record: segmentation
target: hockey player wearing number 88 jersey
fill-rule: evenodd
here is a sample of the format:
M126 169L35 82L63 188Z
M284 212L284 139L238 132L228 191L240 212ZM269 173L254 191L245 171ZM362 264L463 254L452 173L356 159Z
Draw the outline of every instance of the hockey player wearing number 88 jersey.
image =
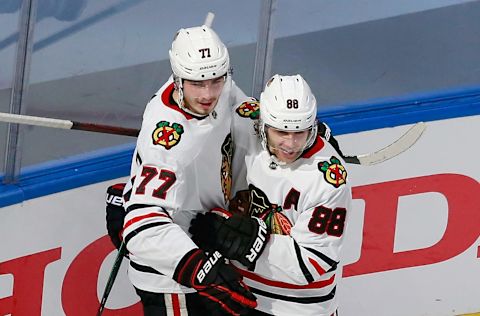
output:
M338 302L336 292L341 273L339 258L351 203L351 190L345 165L334 149L317 134L316 101L308 85L301 76L285 76L275 75L269 81L260 97L260 120L250 120L258 115L250 115L251 111L245 111L246 103L238 107L234 125L236 142L234 164L240 165L244 163L246 170L246 191L238 195L232 204L249 215L262 221L267 228L264 247L254 247L262 240L260 226L247 217L234 214L228 220L209 214L197 216L190 229L194 233L192 237L206 248L217 249L227 257L234 260L244 277L244 281L257 297L258 307L248 315L302 315L329 316L337 313ZM249 261L247 256L257 250L255 258ZM235 246L244 243L245 247Z
M129 252L130 264L128 271L129 278L141 298L145 316L182 315L241 315L249 308L256 306L255 298L241 280L241 275L225 262L224 258L219 252L213 251L206 253L193 242L187 232L190 221L199 210L206 210L219 206L225 206L230 197L232 140L230 130L234 105L247 97L232 81L229 71L229 58L227 49L212 29L204 25L178 31L169 52L173 75L149 102L145 110L141 129L132 161L130 180L123 191L126 211L123 227L123 239Z

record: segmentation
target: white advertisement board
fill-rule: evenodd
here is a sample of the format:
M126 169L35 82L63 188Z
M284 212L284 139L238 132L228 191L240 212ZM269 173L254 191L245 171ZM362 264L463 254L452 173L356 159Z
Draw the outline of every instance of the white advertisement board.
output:
M480 133L480 115L428 122L426 131L413 147L395 158L375 166L348 165L348 178L353 188L353 201L343 256L343 280L339 288L340 302L339 314L343 316L418 316L422 315L441 316L480 312L478 285L480 281L480 177L479 154L476 138ZM45 196L0 209L0 315L30 316L43 315L63 315L74 316L95 315L116 253L106 233L105 222L104 197L106 186L126 179L117 179ZM356 154L373 151L390 143L407 130L409 125L338 136L344 154ZM127 277L125 259L107 303L104 315L142 315L141 307Z

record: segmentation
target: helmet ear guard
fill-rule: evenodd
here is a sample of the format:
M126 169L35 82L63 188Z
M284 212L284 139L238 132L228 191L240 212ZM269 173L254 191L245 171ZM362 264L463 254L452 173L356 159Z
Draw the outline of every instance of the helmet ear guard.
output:
M300 75L288 76L283 76L276 74L267 83L265 88L260 97L260 119L258 129L264 149L268 150L268 141L267 128L270 127L283 131L290 132L296 132L310 130L304 149L311 147L315 141L318 127L316 118L317 110L316 100L308 84Z

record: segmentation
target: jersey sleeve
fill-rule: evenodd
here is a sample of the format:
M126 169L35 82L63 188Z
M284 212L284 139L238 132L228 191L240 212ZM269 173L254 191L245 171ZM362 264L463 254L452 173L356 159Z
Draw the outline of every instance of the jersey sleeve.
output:
M179 215L189 194L186 179L188 175L184 174L184 167L185 159L181 159L182 153L176 154L173 149L178 150L174 141L181 142L175 133L173 125L158 127L164 129L164 133L172 133L169 137L165 137L163 145L154 144L160 140L155 132L158 122L152 121L146 116L139 136L133 160L129 187L124 190L125 205L127 213L124 222L123 237L129 252L135 261L151 267L161 273L171 277L177 264L186 253L197 247L185 232L188 225L189 218L182 219ZM179 129L176 134L182 134ZM151 102L155 102L154 98Z
M323 191L319 198L310 206L306 205L305 209L300 214L292 227L289 235L272 234L265 250L256 262L255 273L268 279L302 285L328 279L336 273L343 241L351 199L351 190L349 185L343 185L339 188L335 188L323 183Z
M233 178L232 195L234 199L237 197L237 192L248 190L248 184L246 179L247 175L247 167L245 162L245 158L248 154L258 142L258 138L255 132L255 128L254 126L259 116L259 102L253 98L246 98L236 105L233 111L232 117L233 117L231 126L234 149L232 161L232 172Z

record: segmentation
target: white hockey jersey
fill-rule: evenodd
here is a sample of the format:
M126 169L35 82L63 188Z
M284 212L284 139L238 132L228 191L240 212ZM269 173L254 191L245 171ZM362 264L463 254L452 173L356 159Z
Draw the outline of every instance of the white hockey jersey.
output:
M182 257L188 252L197 247L191 239L188 233L190 222L197 212L209 210L214 207L225 207L230 196L231 184L231 159L232 155L231 128L232 113L234 106L246 98L245 94L228 77L214 112L205 117L196 117L183 111L173 100L172 95L174 87L171 77L147 104L131 167L131 178L124 191L125 206L127 213L124 222L123 237L130 255L129 279L134 286L145 291L168 293L187 293L196 291L182 286L172 279L175 268Z
M234 122L235 155L233 164L241 164L244 156L250 205L248 211L250 215L262 218L270 229L271 233L267 246L257 261L253 271L249 271L236 262L246 282L258 299L258 310L275 315L302 315L331 316L337 308L336 286L341 276L341 269L339 265L339 255L349 215L351 199L351 190L345 164L334 149L319 136L312 147L293 163L286 165L273 165L269 153L261 147L260 139L254 134L253 121L245 117L255 118L257 115L245 114L245 102L237 110L237 115Z

